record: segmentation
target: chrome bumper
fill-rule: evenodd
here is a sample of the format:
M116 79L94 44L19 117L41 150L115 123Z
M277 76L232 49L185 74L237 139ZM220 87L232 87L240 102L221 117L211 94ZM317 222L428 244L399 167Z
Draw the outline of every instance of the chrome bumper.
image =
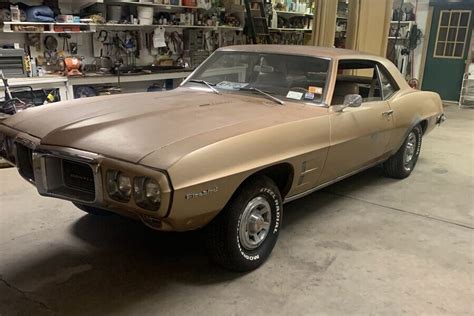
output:
M438 115L436 119L436 124L439 125L440 125L447 120L447 118L443 112L442 114Z

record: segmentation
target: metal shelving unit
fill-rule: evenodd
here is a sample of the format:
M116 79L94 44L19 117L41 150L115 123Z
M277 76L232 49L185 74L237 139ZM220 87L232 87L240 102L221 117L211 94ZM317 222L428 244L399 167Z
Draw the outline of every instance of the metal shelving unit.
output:
M277 15L281 15L296 16L314 16L314 14L312 13L303 13L299 12L283 11L275 10L277 11L275 11Z
M474 73L465 73L463 77L463 78L460 95L459 103L459 107L462 108L474 108Z
M166 10L187 9L205 9L200 7L196 6L174 5L168 4L161 4L150 2L125 1L112 1L114 0L108 1L104 1L104 3L110 5L125 5L146 6L150 6L158 8L161 10Z
M90 25L86 23L67 23L45 22L10 22L6 21L8 22L3 22L2 33L42 33L49 34L72 33L91 33L92 31L86 27ZM44 26L48 30L14 30L13 27L16 26ZM76 26L80 27L80 31L54 31L54 26Z
M411 30L412 27L415 22L416 21L392 21L391 20L390 25L398 25L398 23L402 26L408 26L408 30ZM399 35L398 37L392 36L388 36L388 39L391 40L406 40L407 38L406 36L400 37Z
M272 31L277 32L275 31L281 32L279 31L285 32L283 31L290 32L311 32L312 30L313 29L305 28L269 28L269 31Z
M126 29L146 29L160 27L175 29L192 28L216 30L229 30L242 31L243 27L237 27L222 25L224 26L186 25L156 25L158 24L151 25L129 24L107 24L79 23L52 23L30 22L4 22L2 32L7 33L37 33L46 34L75 33L93 33L97 31L97 29L119 29L117 30ZM11 28L15 25L24 25L22 26L34 25L38 26L41 25L52 29L56 26L81 26L81 31L53 31L49 30L41 31L16 31Z

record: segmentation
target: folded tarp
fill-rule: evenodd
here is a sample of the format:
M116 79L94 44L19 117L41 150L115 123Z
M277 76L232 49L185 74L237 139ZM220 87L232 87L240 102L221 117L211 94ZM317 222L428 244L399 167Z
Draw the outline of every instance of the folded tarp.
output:
M42 5L44 6L33 6L26 9L27 21L34 22L54 22L54 13L51 9L50 7L46 6Z

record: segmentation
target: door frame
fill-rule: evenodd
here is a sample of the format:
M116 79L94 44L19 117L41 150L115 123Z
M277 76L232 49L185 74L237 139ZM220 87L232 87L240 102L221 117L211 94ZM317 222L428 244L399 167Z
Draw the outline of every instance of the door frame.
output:
M429 41L431 30L431 24L433 19L433 15L434 7L429 5L429 9L426 23L425 27L425 31L423 45L421 60L420 69L420 74L419 83L418 87L421 89L423 82L424 73L427 54L428 52Z
M461 10L466 9L471 10L471 21L474 21L474 9L470 8L468 2L463 0L457 1L433 0L429 0L428 14L425 26L425 33L423 36L424 39L423 43L421 60L420 67L419 81L418 88L421 89L423 85L423 82L429 45L430 43L431 29L433 21L433 17L434 9L439 6L450 7L454 10ZM474 31L471 31L471 36L467 36L466 49L471 50L471 46L474 45ZM443 102L448 103L457 104L457 101L443 100ZM467 57L469 59L469 52ZM474 23L470 22L473 26Z

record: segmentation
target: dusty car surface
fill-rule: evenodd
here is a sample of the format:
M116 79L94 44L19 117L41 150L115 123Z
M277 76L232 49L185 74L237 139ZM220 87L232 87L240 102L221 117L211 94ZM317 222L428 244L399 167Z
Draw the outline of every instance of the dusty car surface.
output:
M303 196L367 168L381 163L387 175L394 178L406 178L413 170L420 152L422 137L444 120L442 104L438 94L415 90L409 87L394 65L386 59L347 50L297 46L254 45L229 47L217 50L176 89L168 92L144 93L80 99L28 109L17 114L0 124L1 155L17 167L22 177L34 184L41 195L68 200L84 211L94 214L117 213L138 219L151 228L169 231L186 231L205 227L207 245L214 260L229 269L246 271L257 268L267 259L275 244L283 222L283 204Z

